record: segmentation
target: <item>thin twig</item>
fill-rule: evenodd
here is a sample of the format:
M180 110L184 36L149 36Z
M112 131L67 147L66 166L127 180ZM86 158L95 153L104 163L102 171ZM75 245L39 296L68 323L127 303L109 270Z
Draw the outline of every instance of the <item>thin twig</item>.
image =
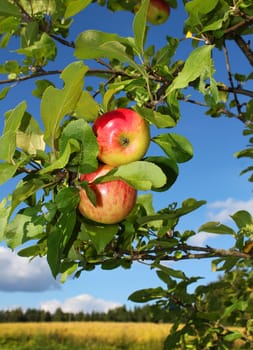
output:
M186 244L180 244L168 250L163 248L158 248L157 246L154 250L150 250L136 251L135 250L129 251L118 251L118 257L126 255L133 261L155 261L159 256L159 260L164 261L192 260L200 259L221 258L234 257L246 259L251 259L253 258L251 254L246 253L233 249L229 250L212 248L213 247L207 246L203 247L199 246L194 246ZM175 251L181 251L184 253L179 258L174 255Z
M231 67L230 65L228 51L226 45L226 44L224 41L223 47L225 58L226 67L228 75L229 83L230 81L230 86L232 87L233 91L234 98L238 113L238 118L241 120L243 120L242 112L241 110L241 106L237 96L237 94L234 90L234 84L232 75L231 71Z
M240 29L244 29L242 28L247 27L252 24L253 24L253 16L246 16L246 18L242 21L224 30L224 34L227 35L235 32L239 30Z
M253 66L253 52L250 48L249 43L246 43L241 36L237 35L235 35L234 38L235 41L238 46L244 54L245 56L248 60L251 66Z
M75 43L72 41L68 41L54 34L50 34L50 38L51 37L55 40L62 44L63 45L71 48L75 48Z

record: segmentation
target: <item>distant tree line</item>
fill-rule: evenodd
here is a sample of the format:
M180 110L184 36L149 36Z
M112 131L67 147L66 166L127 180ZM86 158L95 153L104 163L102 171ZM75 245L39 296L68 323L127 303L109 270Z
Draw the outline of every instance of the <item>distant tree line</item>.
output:
M218 315L222 315L223 325L239 326L243 327L247 324L252 324L252 333L253 331L253 272L248 277L248 271L244 268L239 269L234 269L227 272L215 282L211 282L206 286L197 286L196 292L200 298L194 306L198 312L208 312L215 319ZM77 313L64 312L61 308L56 309L54 314L44 310L29 308L25 310L18 308L11 310L0 310L0 322L62 322L75 321L134 322L174 323L177 314L185 307L185 301L178 299L172 308L168 301L170 297L168 294L168 299L166 298L158 304L147 304L143 306L129 309L125 306L118 307L105 312L94 311L90 313L79 312ZM237 302L232 308L229 300L235 299ZM247 297L248 299L247 304L242 301ZM188 323L187 316L182 322ZM188 300L189 307L193 306Z
M105 312L94 311L90 313L80 312L76 313L68 312L64 312L61 308L57 308L53 313L44 310L31 308L24 310L20 307L12 310L0 310L0 323L9 322L55 322L86 321L100 321L107 322L111 321L118 322L168 322L172 321L169 316L169 312L166 310L162 311L157 309L156 305L147 305L142 307L136 307L130 310L128 310L125 305Z

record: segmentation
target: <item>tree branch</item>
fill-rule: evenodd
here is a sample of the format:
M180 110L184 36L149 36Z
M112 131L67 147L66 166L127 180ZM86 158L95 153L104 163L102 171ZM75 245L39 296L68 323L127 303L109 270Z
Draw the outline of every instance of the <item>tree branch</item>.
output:
M244 20L224 30L224 35L226 35L237 32L240 29L242 29L249 26L249 25L253 24L253 16L244 16Z
M151 251L146 251L144 250L140 252L138 251L118 251L118 257L123 257L121 256L128 255L132 261L153 261L158 259L158 257L160 261L172 261L185 260L200 259L221 258L234 257L246 259L253 259L252 255L247 253L241 252L237 250L233 249L229 250L212 248L208 246L204 247L194 246L186 244L180 244L168 250L166 249L160 249L157 247ZM177 251L183 251L182 257L178 258L173 254Z
M231 71L231 67L230 65L228 52L227 47L225 41L223 45L223 46L225 57L226 67L228 75L228 79L230 83L231 88L234 90L234 84L232 75ZM238 117L240 120L244 120L243 119L241 108L241 105L238 99L237 94L235 91L233 91L234 99L237 109L238 113Z
M63 45L71 48L75 48L75 43L72 41L68 41L54 34L50 34L50 35L53 39L57 41Z
M241 36L237 35L235 35L234 38L235 41L238 46L244 54L248 60L251 65L252 67L253 65L253 52L250 48L249 43L246 43Z

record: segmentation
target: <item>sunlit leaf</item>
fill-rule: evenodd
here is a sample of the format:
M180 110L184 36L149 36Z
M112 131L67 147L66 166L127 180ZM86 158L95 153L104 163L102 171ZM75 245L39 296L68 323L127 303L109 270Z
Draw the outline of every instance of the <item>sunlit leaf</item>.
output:
M96 102L88 91L83 91L78 101L74 112L74 116L77 118L81 118L89 122L93 121L98 117L99 113L99 106L97 102Z
M44 229L40 222L35 222L37 221L36 217L33 217L29 215L23 214L16 214L12 221L7 224L4 234L4 238L10 248L14 249L15 248L32 239L36 239L42 234Z
M176 121L169 115L163 114L159 112L153 110L149 108L135 106L135 110L141 115L148 121L154 125L158 128L170 128L175 126L176 125Z
M136 47L138 51L138 52L141 56L143 53L145 39L146 33L146 21L147 13L149 5L149 0L144 0L141 4L141 5L134 18L133 25L134 36Z
M235 237L236 235L235 231L233 229L226 225L222 224L219 222L212 222L212 221L204 224L199 227L198 232L204 231L205 232L220 234L229 234Z
M152 141L158 144L169 157L179 163L185 162L191 159L193 155L193 149L191 144L184 136L173 133L164 133L159 135L152 138Z
M246 226L247 225L251 225L253 223L253 219L251 215L248 211L243 210L239 210L241 211L238 211L232 215L231 216L231 217L234 221L238 227L238 228L242 228Z
M162 271L172 277L184 280L186 277L185 273L183 271L174 269L167 266L166 266L159 264L154 264L154 268L155 267L158 269L157 274L160 271Z
M45 61L45 57L49 60L54 60L57 54L57 49L54 41L48 34L44 33L43 33L38 41L35 41L32 45L22 48L16 50L17 53L25 55L28 57L32 57L37 59L38 63L43 64Z
M0 235L0 242L3 240L4 236L5 228L8 222L9 217L10 213L11 207L7 205L7 199L4 198L0 203L0 228L1 226Z
M140 65L135 62L132 56L128 51L132 45L131 40L121 37L116 34L106 33L100 31L92 30L87 30L79 35L76 41L75 50L75 56L80 59L92 59L105 58L113 59L117 58L121 63L127 63L145 75L146 75L146 71Z
M20 104L16 106L17 107L6 114L6 119L4 128L2 136L0 138L0 159L11 163L16 147L16 133L20 125L21 121L26 109L26 102L21 102Z
M49 234L47 244L48 249L47 254L47 260L54 278L60 273L61 269L61 262L63 257L63 253L72 235L76 220L76 212L74 211L67 212L62 213L58 219L56 224L52 228Z
M9 91L11 88L10 86L6 86L8 87L4 87L0 92L0 100L4 99L7 95Z
M65 188L64 188L58 192L55 198L55 203L60 212L65 213L75 210L80 200L79 194L79 190L77 188L73 187L67 187Z
M11 3L7 0L0 0L0 16L8 17L9 16L17 17L21 17L21 12L18 6L15 6L17 5Z
M60 141L60 149L59 158L64 154L66 147L70 141L70 139L72 144L74 140L77 141L80 146L75 149L71 149L70 152L76 152L72 157L72 158L68 165L69 169L77 170L82 173L86 173L94 171L97 167L98 145L93 131L90 125L82 119L71 121L64 129L61 136Z
M49 86L45 91L42 98L41 103L41 114L45 129L44 140L52 147L54 147L56 138L59 136L59 130L60 124L65 116L74 112L77 103L82 93L82 89L84 81L84 76L88 68L81 62L74 62L67 66L62 73L61 76L64 82L64 86L62 90L54 88L53 86Z
M165 297L166 297L166 291L160 287L156 288L150 288L139 290L131 294L128 298L130 300L134 302L138 302L140 303L147 302L152 300L159 299Z
M105 176L106 181L111 178L119 178L124 180L132 186L137 189L142 190L149 190L153 188L160 188L165 185L166 181L166 177L160 167L152 163L145 161L136 161L120 166L114 171L112 175Z
M175 161L166 157L165 157L159 156L161 157L149 157L145 158L145 161L148 161L153 163L160 167L163 172L166 176L166 184L163 186L159 188L152 188L153 191L159 191L157 192L165 191L171 187L176 180L178 175L178 167Z
M13 177L16 172L17 168L18 168L18 164L15 165L7 163L0 163L0 175L1 173L0 180L0 185L1 185Z
M52 163L46 167L41 170L40 169L40 174L44 174L49 173L55 170L59 169L63 169L67 164L72 153L75 153L80 151L80 146L77 140L73 139L69 139L63 151L59 157Z
M167 90L167 95L177 89L181 89L187 87L189 83L194 81L206 72L209 72L212 64L211 56L211 52L213 48L213 45L205 45L198 48L191 52L191 53L187 59L184 66L182 70L174 80Z
M95 246L98 253L102 252L107 245L111 241L118 231L118 225L90 225L86 223L82 223L82 230L86 231L90 239L93 243Z
M85 9L92 1L93 0L67 0L66 6L66 10L64 16L66 18L71 17L75 15Z

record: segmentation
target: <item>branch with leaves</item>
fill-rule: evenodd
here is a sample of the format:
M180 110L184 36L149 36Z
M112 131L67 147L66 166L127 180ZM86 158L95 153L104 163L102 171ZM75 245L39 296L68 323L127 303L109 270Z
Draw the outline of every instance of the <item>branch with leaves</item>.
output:
M201 349L211 346L216 349L229 349L238 339L248 346L252 329L252 298L249 281L252 277L252 213L240 210L231 216L235 229L221 223L209 222L200 227L198 231L230 236L233 240L232 247L227 249L189 244L197 233L189 229L182 232L176 230L185 217L206 203L192 198L185 199L181 205L169 202L166 208L157 210L153 206L153 195L169 191L177 180L182 163L190 161L194 155L191 141L173 131L180 119L182 101L203 108L210 117L237 118L246 124L244 134L249 137L248 147L236 156L253 160L252 121L253 93L252 88L252 50L247 36L253 33L252 22L253 5L247 0L237 1L219 0L200 1L192 0L184 3L187 19L181 23L183 40L164 33L165 41L164 47L148 46L149 30L148 11L151 0L142 0L139 11L135 12L136 1L87 1L47 2L2 0L0 12L0 50L9 50L12 38L18 47L12 54L14 59L0 64L2 90L0 96L3 101L10 99L9 91L25 81L30 81L31 91L24 91L24 97L6 113L0 141L0 184L15 183L9 194L0 202L1 240L22 257L46 257L54 277L61 276L62 283L72 276L79 277L83 271L90 271L99 266L103 269L130 268L134 262L145 264L156 272L165 287L149 288L133 293L130 299L136 302L157 301L157 306L166 308L174 315L175 323L165 343L165 349L185 349L190 346ZM80 176L97 170L100 164L98 139L93 127L98 116L120 108L130 109L141 115L152 132L149 142L158 150L154 156L144 155L137 160L117 167L96 181L96 185L108 181L124 181L139 193L130 214L119 222L110 224L99 223L80 214L80 189L85 191L91 203L97 204L94 192ZM230 276L221 284L228 294L222 314L210 309L207 298L206 286L199 286L190 294L188 286L199 281L200 277L187 277L183 271L170 267L168 262L191 261L198 259L209 259L213 269ZM133 18L131 38L94 29L80 32L74 41L68 37L76 16L85 15L85 10L92 2L94 6L104 6L104 11L126 10ZM62 45L69 48L70 64L63 68L50 69L49 64L60 59L57 49ZM246 57L249 67L233 66L231 52L238 46ZM216 52L224 49L227 77L220 79ZM225 319L235 323L243 320L244 334L228 330L223 324ZM29 109L30 93L38 98L34 114ZM166 0L172 11L177 11L177 0ZM184 51L184 45L191 39L192 47ZM252 172L253 167L249 166L242 173ZM234 285L239 275L241 287ZM186 57L178 57L177 53L183 51ZM230 40L236 44L231 49Z

